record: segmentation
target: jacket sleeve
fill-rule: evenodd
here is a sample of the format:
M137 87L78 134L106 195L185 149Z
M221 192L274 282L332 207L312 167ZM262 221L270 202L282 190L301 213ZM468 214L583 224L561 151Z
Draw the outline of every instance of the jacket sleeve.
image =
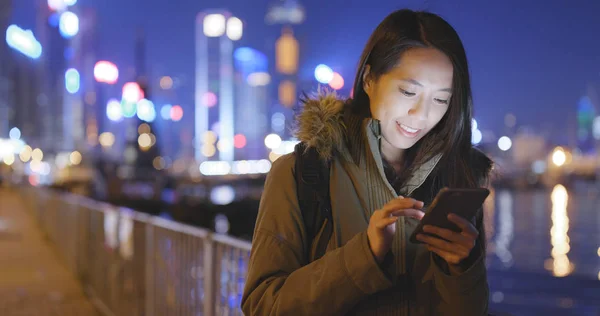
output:
M450 275L446 261L432 252L430 255L431 268L433 271L434 283L441 299L441 303L437 306L436 315L454 315L477 316L488 315L489 291L485 261L485 248L483 244L485 241L485 233L483 230L483 215L475 221L477 228L480 232L480 237L477 242L469 257L465 259L464 267L465 271L459 275Z
M369 246L366 231L357 235L343 246L328 252L318 260L308 264L304 254L306 234L297 200L295 182L293 176L294 156L290 154L279 158L273 165L266 181L260 204L253 242L247 278L242 300L242 308L245 315L338 315L346 313L365 296L390 287L393 283L386 276L375 260Z

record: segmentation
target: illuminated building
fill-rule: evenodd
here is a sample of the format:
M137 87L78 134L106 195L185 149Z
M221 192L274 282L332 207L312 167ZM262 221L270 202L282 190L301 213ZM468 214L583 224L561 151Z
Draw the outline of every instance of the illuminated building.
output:
M273 80L279 106L276 106L273 112L284 114L286 127L278 134L287 138L290 129L287 122L293 122L293 108L297 105L298 87L299 47L298 41L295 37L293 32L292 25L297 25L302 23L305 18L305 11L298 1L294 0L279 0L271 5L265 18L265 22L268 24L282 25L282 31L280 36L275 43L275 67Z
M3 38L0 42L0 138L4 137L8 137L9 129L12 128L8 126L9 112L9 105L11 102L9 94L9 69L10 59L9 55L10 51L7 43ZM11 16L12 4L11 0L0 1L0 31L1 29L3 34L8 28L10 16Z
M243 31L242 21L225 11L206 11L198 14L196 20L196 70L194 135L195 139L195 158L198 162L208 159L206 153L213 153L214 144L204 143L205 135L211 129L212 122L218 122L219 127L218 134L219 139L218 154L219 160L228 161L233 161L234 155L234 87L233 52L233 42L241 38ZM214 94L217 98L216 106L210 106L206 102ZM218 118L214 117L215 111L210 110L216 107L218 111Z
M268 121L269 89L271 80L271 76L268 72L268 60L265 54L257 50L247 47L241 47L235 50L234 55L236 73L235 80L236 84L235 121L235 128L236 138L234 138L234 144L236 155L236 160L244 160L263 159L267 154L264 144L264 138L268 133Z

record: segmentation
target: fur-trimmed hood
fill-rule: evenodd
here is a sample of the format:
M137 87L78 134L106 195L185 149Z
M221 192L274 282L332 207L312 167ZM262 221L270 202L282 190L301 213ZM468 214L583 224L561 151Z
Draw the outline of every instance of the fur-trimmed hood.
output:
M299 141L304 142L309 147L315 148L321 157L327 160L331 158L334 151L344 144L345 138L345 126L342 115L345 109L346 101L339 98L335 92L323 90L319 90L316 94L303 100L304 107L296 118L296 125L295 135Z

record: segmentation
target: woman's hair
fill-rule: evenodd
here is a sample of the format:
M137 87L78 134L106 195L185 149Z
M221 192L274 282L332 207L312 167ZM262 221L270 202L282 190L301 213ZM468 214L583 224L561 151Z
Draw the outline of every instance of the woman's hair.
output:
M354 84L354 94L350 104L353 112L371 117L369 98L364 89L363 75L367 65L370 65L369 79L376 81L383 75L391 71L400 62L403 53L413 48L434 48L444 53L450 60L453 66L453 74L452 95L447 112L438 124L416 144L405 152L404 167L400 174L396 174L386 161L386 173L391 180L393 186L398 189L407 181L409 176L424 163L438 154L442 154L442 158L433 173L434 180L431 194L435 194L442 186L455 187L477 187L487 175L487 171L479 173L474 167L471 140L472 103L469 73L466 54L460 38L452 26L439 16L435 14L404 9L393 12L380 23L369 39L360 58ZM484 157L484 164L492 164L485 155L477 155Z

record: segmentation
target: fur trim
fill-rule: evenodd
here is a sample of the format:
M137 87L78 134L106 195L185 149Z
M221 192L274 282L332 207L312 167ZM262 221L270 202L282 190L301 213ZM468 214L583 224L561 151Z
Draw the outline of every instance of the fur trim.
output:
M302 142L306 144L306 148L315 148L321 158L327 160L331 159L334 152L343 146L345 139L345 128L342 117L345 101L339 98L335 92L324 89L320 89L315 95L306 97L302 100L303 108L300 113L296 118L297 126L294 135Z

